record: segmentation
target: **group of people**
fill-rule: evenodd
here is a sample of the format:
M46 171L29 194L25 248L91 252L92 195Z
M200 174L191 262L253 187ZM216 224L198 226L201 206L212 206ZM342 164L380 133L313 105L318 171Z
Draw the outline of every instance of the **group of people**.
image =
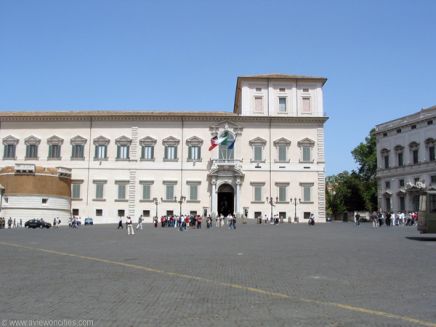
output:
M274 225L278 225L280 221L279 215L277 214L269 218L265 213L263 221L261 216L260 215L257 219L257 224L263 224L261 223L267 224L269 223ZM283 223L283 218L282 221Z
M385 212L381 211L376 212L376 211L372 212L370 216L370 220L374 228L379 227L383 225L390 226L414 226L417 222L418 216L418 212L409 212L401 211L396 213L394 212ZM360 224L362 218L357 211L354 215L354 221L357 226Z
M131 217L129 216L127 216L126 221L125 223L128 234L129 235L133 235L135 234L133 226L133 221ZM136 227L137 230L142 230L143 228L142 223L143 225L143 217L141 214L140 217L138 219L138 223ZM119 221L117 229L123 229L123 222L122 217L119 217Z
M15 218L13 220L10 216L8 220L7 218L7 228L9 229L14 228L18 228L23 227L23 223L21 218L18 222ZM6 228L6 220L4 217L0 217L0 228Z

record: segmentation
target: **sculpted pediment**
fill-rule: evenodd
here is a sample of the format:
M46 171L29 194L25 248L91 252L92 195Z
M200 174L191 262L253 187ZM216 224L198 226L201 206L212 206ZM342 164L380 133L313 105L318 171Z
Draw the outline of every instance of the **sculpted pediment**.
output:
M39 145L41 141L40 139L32 135L28 137L24 140L26 145Z
M203 144L203 140L200 138L196 136L192 136L194 137L191 137L186 140L186 144L189 145L196 145L201 146Z
M14 137L15 136L9 135L4 138L3 139L3 144L6 145L17 145L19 143L19 139Z
M139 144L142 146L149 145L155 145L157 141L157 140L149 136L147 136L139 140Z
M235 135L241 135L243 130L242 126L230 121L226 120L227 121L222 121L216 124L210 126L209 129L211 133L212 137L218 135L219 131L228 130L232 131Z
M264 145L268 142L266 140L260 137L257 137L249 141L249 145Z
M62 145L64 141L65 140L55 135L54 135L52 136L51 137L47 139L47 144L52 145Z
M74 145L83 145L87 143L87 139L83 137L82 137L79 135L76 136L71 139L71 144Z
M108 145L110 143L110 139L109 139L105 137L100 135L101 136L99 136L93 140L93 143L96 145Z
M170 136L162 140L162 144L164 145L175 146L179 144L180 142L180 140L172 136Z
M130 138L124 135L122 136L121 136L115 139L115 143L118 145L130 145L132 141Z

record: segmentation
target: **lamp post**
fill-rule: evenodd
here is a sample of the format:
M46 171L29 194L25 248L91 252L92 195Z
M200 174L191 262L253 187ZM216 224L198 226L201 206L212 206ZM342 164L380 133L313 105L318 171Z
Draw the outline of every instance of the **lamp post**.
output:
M295 223L298 222L298 218L296 214L297 200L296 196L295 198L292 199L291 197L290 202L291 204L293 201L294 205L294 221ZM298 202L301 203L301 199L299 197Z
M155 217L158 218L158 206L159 202L157 198L155 196L153 199L153 202L156 206L156 213Z
M179 216L181 216L182 210L182 204L186 199L186 197L184 196L180 196L180 198L177 202L179 203ZM177 199L177 197L174 198Z

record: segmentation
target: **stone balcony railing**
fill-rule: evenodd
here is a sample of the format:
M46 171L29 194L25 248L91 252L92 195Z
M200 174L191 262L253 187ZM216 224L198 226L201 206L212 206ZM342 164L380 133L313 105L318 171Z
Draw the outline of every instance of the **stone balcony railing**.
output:
M426 162L421 162L417 164L409 164L407 165L388 168L378 168L377 171L377 177L384 177L394 175L401 175L410 173L414 173L414 174L436 167L436 161L424 161Z
M217 168L222 168L226 169L231 168L241 169L242 167L242 160L238 159L211 159L212 163L212 169Z

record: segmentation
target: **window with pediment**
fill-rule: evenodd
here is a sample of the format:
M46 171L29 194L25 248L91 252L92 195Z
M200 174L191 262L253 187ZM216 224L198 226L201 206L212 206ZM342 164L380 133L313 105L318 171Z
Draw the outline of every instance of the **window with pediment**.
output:
M34 136L31 136L25 139L26 151L26 155L25 159L28 160L37 160L38 158L38 148L41 141L40 139Z
M60 160L61 158L61 147L64 141L63 139L55 135L53 135L53 136L47 139L48 149L48 160Z
M103 136L99 136L93 140L93 143L95 147L94 160L107 160L108 158L108 146L110 142L111 141L107 138Z
M188 161L201 161L201 148L203 144L203 140L198 137L194 136L186 140L186 144L188 147Z
M436 140L432 138L427 138L425 142L427 148L428 154L428 161L435 161L435 148Z
M385 148L380 151L383 162L383 165L384 169L388 169L390 166L389 153L391 152L387 149Z
M249 141L249 144L252 148L252 157L251 162L257 162L257 163L261 162L265 162L265 158L264 151L267 141L265 139L258 137L256 137L256 138Z
M10 159L15 160L16 158L16 147L19 142L20 141L16 138L10 135L4 138L3 137L4 152L3 159Z
M291 143L291 141L283 137L282 138L275 140L273 143L277 150L277 159L274 161L281 163L285 163L290 161L288 154Z
M119 160L129 160L130 158L130 153L129 153L132 140L126 136L121 136L115 140L115 143L117 147L117 155L116 159Z
M315 145L314 141L308 138L304 138L304 139L298 142L297 144L300 149L300 162L307 163L313 162L314 161L313 156L313 149Z
M157 140L149 136L146 137L142 138L139 142L139 143L141 147L141 160L149 161L153 161L154 159L154 150Z
M85 144L87 143L87 139L78 135L71 139L72 152L71 157L72 160L83 160L85 159L84 155L85 151Z
M394 149L396 153L397 159L397 164L400 168L401 167L404 165L404 147L400 145L396 145Z
M419 143L418 143L414 141L409 144L411 163L414 164L418 164L419 162Z
M178 161L178 157L177 153L178 147L180 140L172 136L165 138L162 142L162 143L164 147L164 161Z

